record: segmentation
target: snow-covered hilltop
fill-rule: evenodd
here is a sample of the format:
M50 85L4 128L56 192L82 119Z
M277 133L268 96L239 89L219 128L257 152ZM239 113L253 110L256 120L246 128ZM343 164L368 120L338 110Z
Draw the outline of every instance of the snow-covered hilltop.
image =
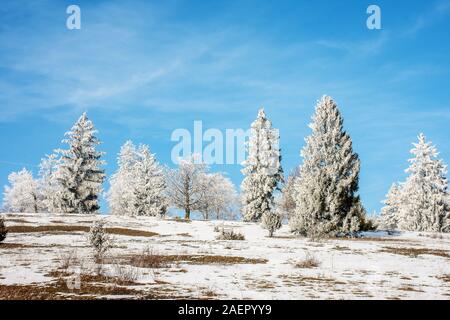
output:
M389 235L384 232L365 233L363 238L323 240L317 242L292 236L285 224L272 239L258 224L239 222L168 220L151 217L129 217L70 214L5 214L5 223L9 229L8 237L0 246L0 299L17 298L28 299L63 298L129 298L172 299L176 298L257 299L448 299L450 295L450 235L439 233L406 233ZM100 264L95 264L87 237L91 223L100 218L105 219L107 232L113 239L113 246ZM215 240L222 228L243 234L246 240Z

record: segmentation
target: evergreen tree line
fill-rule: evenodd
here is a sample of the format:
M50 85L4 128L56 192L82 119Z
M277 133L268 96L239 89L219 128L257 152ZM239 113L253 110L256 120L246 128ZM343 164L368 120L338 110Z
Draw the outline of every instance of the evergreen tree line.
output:
M261 223L271 236L281 227L283 219L287 219L292 232L309 237L354 236L360 231L374 228L374 222L368 219L358 193L360 161L357 153L353 151L352 140L344 129L342 116L335 102L328 96L323 96L317 103L310 125L311 133L305 140L305 146L301 149L302 164L285 179L281 163L281 151L279 145L279 134L267 117L263 109L259 110L256 120L252 123L248 147L248 156L244 162L242 172L244 176L239 197L230 179L220 173L210 173L207 165L196 155L180 161L177 168L171 169L161 166L147 145L136 146L129 140L122 146L118 156L118 169L110 178L110 188L105 194L111 214L134 216L165 216L168 207L179 208L185 212L185 218L190 219L191 212L198 212L206 219L235 219L240 211L244 221ZM10 185L5 187L3 210L11 212L92 213L100 211L99 199L106 176L103 167L102 152L95 150L100 143L93 124L84 112L62 141L67 145L67 149L59 149L41 161L38 180L33 179L31 172L25 169L10 174L8 178ZM394 184L387 195L378 223L381 228L420 231L450 232L450 208L446 165L438 157L437 149L420 133L418 142L411 151L414 157L410 160L410 166L406 171L409 175L405 182Z

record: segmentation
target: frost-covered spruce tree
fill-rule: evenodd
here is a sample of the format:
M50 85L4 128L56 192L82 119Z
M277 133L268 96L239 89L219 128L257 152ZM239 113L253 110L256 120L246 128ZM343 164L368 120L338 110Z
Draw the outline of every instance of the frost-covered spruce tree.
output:
M130 141L126 141L124 145L122 146L118 156L118 170L110 177L110 188L107 193L107 199L111 214L133 216L136 212L136 196L134 191L135 185L134 169L138 159L136 146Z
M88 237L89 242L94 252L96 260L101 260L107 252L112 246L112 239L108 233L105 226L106 224L105 220L97 220L91 225Z
M381 227L390 230L394 230L398 227L399 211L401 203L401 186L395 182L391 187L387 195L385 200L383 202L384 206L381 210L380 217L380 221Z
M323 96L317 104L310 128L312 129L312 134L305 139L306 144L300 153L303 159L296 185L295 200L296 204L294 214L290 220L290 227L293 232L313 237L332 236L343 234L351 235L359 230L364 220L365 213L357 194L360 163L357 153L353 153L351 137L343 130L343 120L336 104L330 96Z
M161 216L165 214L167 205L165 194L165 181L163 168L157 162L154 154L150 152L149 147L145 145L141 145L137 148L131 141L127 141L122 147L118 159L118 170L111 178L110 182L111 186L107 194L107 198L111 213L121 215L138 215Z
M426 141L426 137L421 133L418 137L418 143L413 143L414 147L410 152L415 156L409 160L411 166L405 171L410 174L403 186L399 216L399 226L401 230L420 231L450 232L450 217L448 205L446 200L447 194L448 182L446 177L447 171L447 167L441 159L437 159L438 154L437 150L431 143Z
M282 215L282 217L289 218L294 213L296 204L295 199L295 191L296 181L299 175L299 167L297 167L288 177L285 181L282 190L281 196L278 203L278 210Z
M166 212L167 202L165 195L166 184L163 169L156 160L155 155L151 153L149 147L146 145L140 145L138 151L139 158L134 167L133 170L135 177L135 187L134 191L136 200L136 206L135 210L137 215L158 216L164 216Z
M57 173L57 179L61 186L61 194L58 200L58 207L65 213L96 213L100 207L98 197L102 190L102 184L105 178L104 170L100 168L105 162L100 160L103 153L96 150L96 146L101 143L96 136L97 131L94 127L93 123L89 120L86 113L83 113L70 131L65 134L68 137L61 142L67 143L69 147L65 150L58 150L61 155L61 161Z
M51 154L42 159L39 168L39 191L41 198L42 204L42 208L43 212L56 213L60 211L58 207L59 201L62 191L61 185L57 179L57 172L60 163L60 159L57 154Z
M278 187L283 178L283 171L281 165L281 153L279 147L279 137L278 130L272 128L271 121L267 118L263 109L260 109L256 120L252 123L248 146L248 157L243 163L244 168L241 171L245 177L241 185L242 197L242 212L244 221L249 221L258 222L265 213L269 213L274 207L274 192Z
M11 212L19 212L36 213L41 211L41 202L39 198L39 193L38 182L33 179L32 173L24 168L20 171L11 173L8 177L8 180L11 186L5 186L3 204L3 210Z

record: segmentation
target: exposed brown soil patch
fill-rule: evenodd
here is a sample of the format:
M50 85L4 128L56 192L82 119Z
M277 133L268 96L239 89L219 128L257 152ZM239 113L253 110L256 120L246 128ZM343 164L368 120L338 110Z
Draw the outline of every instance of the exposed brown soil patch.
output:
M59 271L53 271L47 275L56 279L52 282L41 284L19 285L0 285L0 300L58 300L65 299L85 300L110 298L112 296L118 296L118 298L145 299L188 299L194 297L179 294L174 288L161 287L159 284L148 289L139 284L132 281L121 281L114 277L100 275L80 274L80 288L69 289L66 281L69 275Z
M26 248L31 248L38 247L38 246L22 244L18 243L0 243L0 249L9 249Z
M411 286L404 285L406 286L403 286L397 289L403 291L418 292L425 292L422 290L418 289Z
M445 282L450 282L450 274L446 274L442 275L437 277L437 278Z
M120 259L121 263L146 268L161 268L170 266L173 263L185 263L198 265L215 264L225 265L230 264L260 264L265 263L269 260L263 259L254 259L237 256L204 255L168 255L152 254L144 256L141 255L125 256Z
M44 232L89 232L90 228L89 226L75 225L53 225L35 226L31 226L20 225L16 226L9 226L8 228L9 232L14 233L21 233ZM157 236L158 233L147 231L138 230L123 228L109 227L111 228L106 228L107 232L111 234L130 236L135 236L148 237Z
M420 255L433 255L448 258L450 258L450 256L446 250L442 250L425 248L415 248L395 247L385 247L379 252L385 252L395 254L403 255L412 257L416 257Z
M5 222L20 223L31 223L31 222L24 219L18 219L12 218L14 219L7 219L9 218L5 219Z

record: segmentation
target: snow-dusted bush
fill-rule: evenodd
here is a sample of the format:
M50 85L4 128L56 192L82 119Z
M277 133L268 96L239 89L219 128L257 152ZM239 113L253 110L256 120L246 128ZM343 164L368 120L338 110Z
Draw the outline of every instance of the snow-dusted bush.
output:
M281 228L282 224L282 219L281 215L276 212L272 211L271 212L267 212L263 214L261 221L261 226L265 229L267 229L269 233L269 237L272 237L275 231Z
M166 184L163 170L156 160L155 155L151 153L147 145L140 145L137 149L131 141L127 141L121 148L118 158L118 170L110 179L111 187L107 194L107 198L112 214L125 215L137 215L162 216L166 214L167 201L165 194Z
M365 211L362 206L357 192L360 166L360 162L357 154L353 152L351 137L343 130L343 120L336 104L329 96L323 96L317 104L310 128L312 129L312 134L305 139L306 144L301 153L303 160L298 179L295 184L295 210L290 219L290 227L293 232L313 237L320 237L355 234L364 222Z
M0 216L0 243L4 241L7 235L8 231L8 229L6 227L3 217Z
M3 210L11 212L21 212L36 213L40 211L41 205L39 194L38 182L33 179L32 173L24 168L20 171L11 173L8 177L8 180L11 186L5 186L3 204Z
M450 232L450 208L446 198L448 197L447 167L442 160L437 158L438 154L437 149L433 146L431 142L427 142L425 136L421 133L418 137L419 142L413 144L414 148L410 152L415 156L409 160L411 166L405 171L410 174L401 189L400 202L398 213L398 227L403 230L418 231Z
M215 238L218 240L245 240L245 236L241 233L237 232L236 233L233 229L227 230L223 228L219 231L219 235Z
M56 173L56 178L61 187L61 192L58 196L58 202L56 205L63 213L96 213L100 207L98 197L102 190L102 185L105 177L104 170L100 168L105 162L100 159L103 153L96 151L96 146L101 143L95 135L97 131L94 127L93 123L89 120L86 113L83 114L69 131L65 134L68 138L61 141L69 146L67 150L58 150L61 156L61 162Z
M119 285L120 284L126 285L132 283L133 283L137 280L138 280L141 275L140 270L137 268L133 266L127 265L123 265L119 263L115 263L113 266L114 274Z
M274 209L274 191L279 188L279 185L283 179L283 172L281 166L281 155L279 147L279 136L278 131L273 128L271 122L267 117L263 109L260 109L256 120L252 123L248 147L248 157L243 163L242 172L245 176L241 185L242 197L242 212L244 221L260 221L262 216Z
M90 228L88 239L90 244L94 251L96 260L101 260L109 249L112 247L112 239L105 228L106 222L101 219L94 222Z

